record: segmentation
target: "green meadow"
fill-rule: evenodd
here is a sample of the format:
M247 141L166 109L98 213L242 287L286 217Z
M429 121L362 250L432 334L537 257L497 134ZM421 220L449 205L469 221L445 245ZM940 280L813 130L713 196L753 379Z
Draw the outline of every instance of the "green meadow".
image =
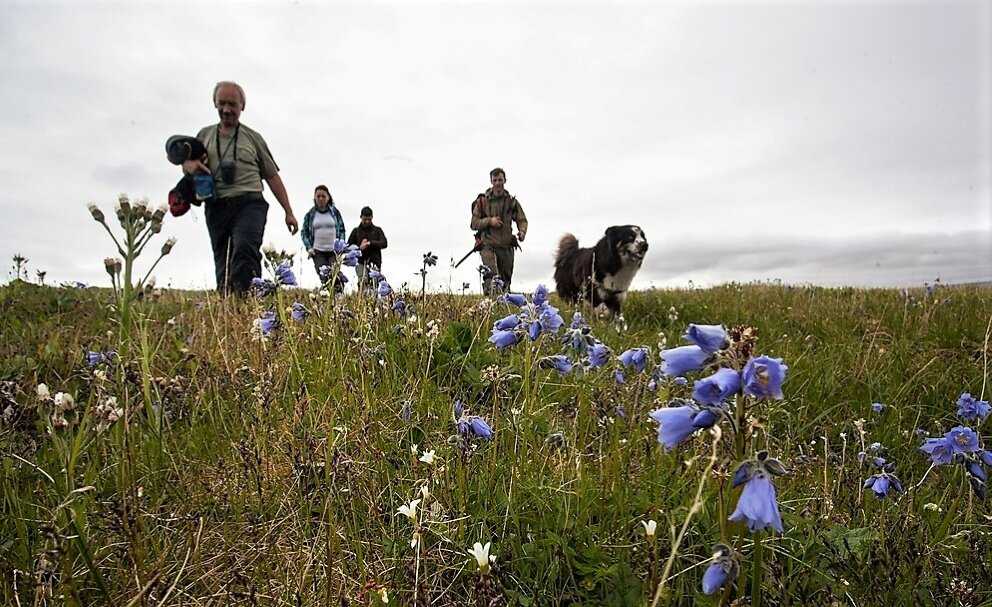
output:
M498 351L488 341L494 322L517 308L471 295L403 293L412 315L401 317L373 295L332 298L305 289L283 288L265 298L225 299L215 293L147 289L122 321L111 289L48 287L17 280L0 287L0 601L5 605L733 605L992 605L992 513L959 463L932 467L920 445L960 424L956 402L964 391L988 401L992 290L976 286L899 290L836 289L759 284L631 293L621 323L587 316L592 334L614 353L604 367L562 374L539 363L564 347L554 334ZM687 385L650 378L661 349L680 345L689 322L755 329L754 353L781 358L788 367L782 399L751 403L716 433L703 430L668 452L658 443L658 426L647 414L677 398L689 398L700 373L689 373ZM765 449L788 469L774 480L785 533L757 532L726 520L742 492L730 483L738 460ZM701 583L715 544L723 542L739 553L739 571L723 590L704 596ZM863 486L884 456L906 491L880 499ZM490 440L460 435L453 413L456 399L493 429ZM650 349L647 371L624 370L625 382L616 382L617 354L640 345ZM281 325L264 338L253 324L265 310L276 311ZM475 543L490 544L488 568L469 553ZM575 307L552 298L567 326ZM302 323L289 317L294 301L309 313ZM118 353L90 367L87 352ZM987 440L987 424L969 423Z

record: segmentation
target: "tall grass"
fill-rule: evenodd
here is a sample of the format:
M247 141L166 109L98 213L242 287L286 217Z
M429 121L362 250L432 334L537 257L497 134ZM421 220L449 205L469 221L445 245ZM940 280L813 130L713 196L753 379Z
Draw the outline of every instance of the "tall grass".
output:
M728 594L703 597L699 583L712 546L724 535L729 475L736 464L732 436L713 446L708 435L666 455L646 414L692 389L664 383L652 393L645 373L615 384L611 368L563 377L534 363L559 348L549 339L502 354L487 344L490 325L506 310L478 305L478 298L449 295L408 296L417 318L404 320L355 295L334 303L301 290L277 295L284 326L265 342L252 337L252 322L269 302L223 299L212 293L170 291L135 302L133 330L122 344L109 290L47 288L16 281L0 289L0 374L3 378L0 486L0 603L16 605L382 604L383 590L392 604L645 605L654 598L662 579L668 604L723 604L755 593L744 574ZM962 391L986 395L991 299L988 289L944 287L933 293L730 284L713 289L634 292L625 309L628 328L597 320L592 331L616 352L645 344L656 362L660 337L675 346L688 322L753 325L759 330L760 352L784 359L790 368L784 398L747 421L756 447L770 449L791 472L775 480L787 532L763 539L760 591L764 605L989 604L990 512L955 469L930 468L918 445L953 425L954 402ZM881 502L860 488L870 472L857 455L871 442L881 442L910 492ZM70 427L53 430L35 391L39 383L76 396ZM451 410L456 397L494 428L491 442L458 438ZM94 409L109 396L115 396L126 414L106 431L96 433ZM492 541L493 571L481 576L469 548ZM84 352L119 349L121 361L89 370ZM305 323L294 323L284 311L295 298L312 311ZM658 538L649 544L640 521L658 520ZM421 497L416 522L396 509ZM740 546L746 563L756 548L746 537ZM433 465L419 460L426 450L436 451ZM871 411L873 401L889 405L880 415Z

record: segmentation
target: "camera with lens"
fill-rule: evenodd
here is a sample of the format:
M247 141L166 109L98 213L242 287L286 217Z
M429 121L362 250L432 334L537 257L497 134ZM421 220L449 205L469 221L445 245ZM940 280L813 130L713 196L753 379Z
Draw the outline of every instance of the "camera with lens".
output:
M235 178L236 164L233 159L222 159L219 165L219 170L221 179L225 185L230 185L234 183Z

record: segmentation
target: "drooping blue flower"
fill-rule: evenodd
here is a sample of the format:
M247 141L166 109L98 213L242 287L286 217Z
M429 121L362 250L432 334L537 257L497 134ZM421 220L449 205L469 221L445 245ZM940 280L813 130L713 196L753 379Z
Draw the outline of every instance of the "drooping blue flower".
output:
M619 385L625 384L625 377L621 369L619 368L615 370L614 377L615 383Z
M977 400L972 397L970 393L962 393L957 402L958 408L957 415L963 419L968 420L973 420L977 419L982 421L989 415L992 408L987 401Z
M772 358L767 356L759 356L748 361L742 372L744 388L744 392L760 400L783 399L782 384L785 379L788 368L781 359Z
M711 355L698 346L690 345L664 350L661 352L660 356L663 361L661 367L663 373L669 376L679 376L691 371L700 370L705 364Z
M500 297L501 300L507 303L515 305L518 307L523 307L527 302L525 296L521 294L507 293Z
M591 368L600 368L608 362L610 355L610 351L608 347L601 342L597 342L589 348L588 357L588 363Z
M988 478L987 474L978 461L968 459L963 462L968 473L972 478L982 482L982 483L986 483Z
M678 386L686 386L688 383L688 379L683 376L679 376L674 378L673 383Z
M588 327L588 325L579 311L575 311L570 323L570 329L580 329Z
M349 246L346 240L339 239L335 238L332 247L334 253L339 256L347 250Z
M321 265L318 270L318 274L320 279L322 283L325 282L331 278L333 273L333 268L328 265Z
M541 333L541 325L540 321L535 320L530 322L527 329L527 333L531 341L536 341Z
M952 449L956 453L971 453L979 450L979 437L972 429L964 426L957 426L949 431L945 436Z
M269 336L279 325L279 320L274 311L267 311L262 313L259 319L256 319L256 324L263 336Z
M628 349L619 356L620 362L627 367L634 367L638 373L644 372L647 362L648 349L644 347L640 347L638 348Z
M681 406L666 407L655 410L649 413L649 417L659 424L657 441L668 451L674 448L694 433L697 429L694 425L694 418L699 412L699 408L691 404L685 404ZM685 401L672 401L676 402L687 402Z
M683 338L707 352L712 353L724 349L729 346L729 340L727 334L722 325L706 325L690 324Z
M95 351L88 351L86 355L86 364L90 367L94 367L102 363L109 362L105 354L101 352Z
M543 284L539 284L535 290L532 296L532 301L535 306L540 306L547 302L548 298L548 290Z
M736 522L746 522L750 531L755 532L770 528L782 533L783 527L776 498L776 490L769 474L762 470L753 470L750 477L745 484L734 512L730 515L729 520Z
M736 579L739 573L738 555L728 546L723 544L717 544L714 548L714 553L711 559L711 563L704 573L702 581L702 589L705 595L711 595Z
M453 404L453 414L455 419L457 420L461 418L464 410L464 404L460 399L456 399Z
M300 323L304 322L308 314L306 309L302 304L298 302L293 302L291 309L291 318L295 321Z
M391 307L392 311L400 316L406 316L408 310L406 302L403 299L397 298L393 303Z
M497 349L504 349L514 345L519 341L519 337L516 332L512 331L494 330L489 340Z
M476 437L486 439L492 438L492 429L482 417L475 415L461 417L457 423L458 430L463 436L470 437Z
M984 465L992 467L992 452L985 450L980 450L976 452L976 456L981 460Z
M563 375L569 373L573 367L572 361L565 355L557 354L559 355L548 356L540 359L539 364L542 368L553 369Z
M282 262L274 270L278 285L296 286L298 283L289 263L290 262Z
M702 581L702 589L705 595L711 595L724 586L728 580L728 574L719 563L714 562L709 565L704 573Z
M954 455L954 449L946 437L936 438L928 438L920 448L921 451L929 455L933 464L938 465L945 465L951 463Z
M377 270L373 269L369 269L367 275L370 279L376 283L384 279L384 275Z
M513 329L519 325L520 321L520 316L515 314L504 317L494 323L494 328L500 330L509 330Z
M876 413L880 413L885 409L885 405L884 404L879 402L876 402L871 405L872 410Z
M259 277L255 277L251 279L250 287L257 297L264 297L272 293L276 290L276 284L270 280Z
M864 483L864 488L872 490L879 499L887 497L890 492L903 493L904 491L899 479L892 474L887 472L884 472L870 476Z
M697 401L704 404L717 405L723 402L739 390L741 382L740 374L731 368L719 368L714 374L695 382L693 392L693 398Z
M391 287L387 281L383 280L379 282L377 289L377 293L380 298L384 298L389 296L393 291Z
M558 309L548 304L544 304L538 308L539 312L539 320L541 324L542 332L549 333L557 333L564 324L564 320L560 315Z
M692 421L694 429L707 429L716 424L720 417L720 409L716 407L704 407L694 416Z
M357 266L362 255L362 251L354 245L350 245L348 249L347 248L341 258L341 263L346 266L351 267L355 267Z

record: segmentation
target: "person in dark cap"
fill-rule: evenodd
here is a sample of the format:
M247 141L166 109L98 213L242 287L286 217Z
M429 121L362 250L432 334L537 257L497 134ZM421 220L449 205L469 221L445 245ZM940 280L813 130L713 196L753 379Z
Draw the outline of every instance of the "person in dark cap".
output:
M264 180L285 212L285 224L292 235L298 231L298 224L276 164L267 144L260 134L240 122L240 116L245 107L245 92L238 83L222 81L214 87L213 102L220 119L219 123L201 129L195 138L203 144L206 154L182 161L183 172L194 177L196 184L196 198L204 201L206 222L212 246L218 290L244 294L249 289L252 279L261 275L261 247L269 205L262 195Z
M490 172L491 187L478 197L472 208L471 229L477 232L481 239L480 254L483 264L488 270L483 277L483 287L486 295L496 295L500 291L509 291L514 267L514 251L524 239L528 228L527 218L517 199L504 189L506 178L504 170L497 167ZM502 285L499 289L494 284L494 278L499 278ZM516 223L517 232L514 236L511 221Z
M361 209L360 216L360 224L352 230L348 240L348 244L353 244L359 247L362 253L356 271L360 287L365 287L371 282L368 276L368 270L373 269L381 271L382 267L382 256L381 251L388 247L388 242L382 229L373 224L373 211L368 205Z

